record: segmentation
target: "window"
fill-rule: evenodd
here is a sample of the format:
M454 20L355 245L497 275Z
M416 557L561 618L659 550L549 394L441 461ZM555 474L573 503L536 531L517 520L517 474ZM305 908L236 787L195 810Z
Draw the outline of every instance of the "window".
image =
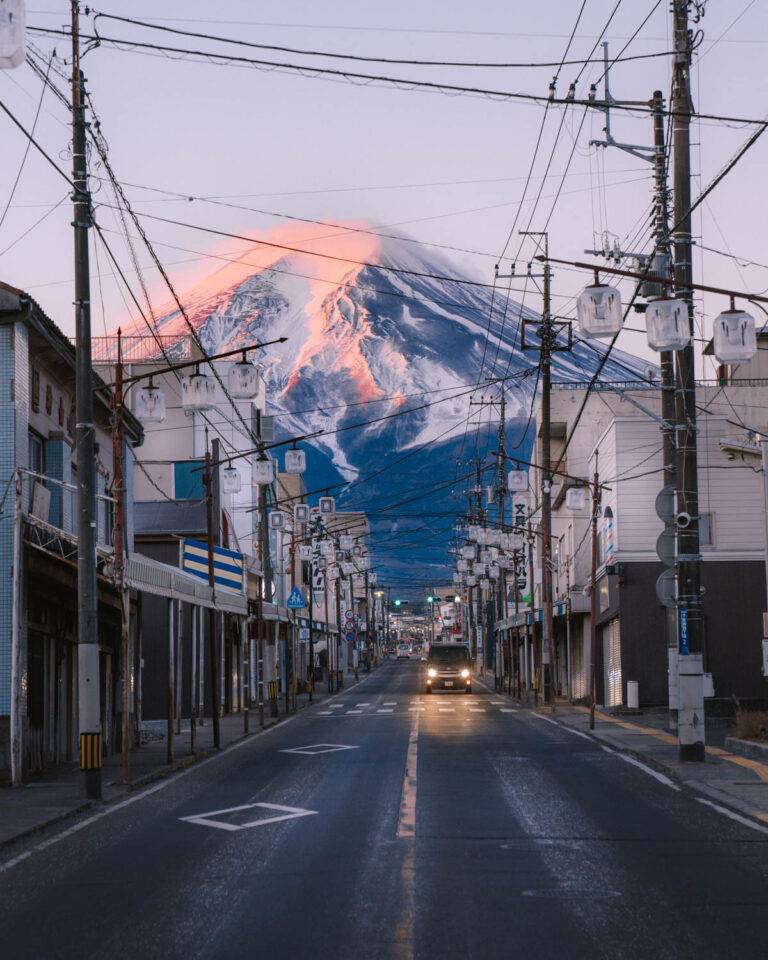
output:
M40 375L38 370L33 365L30 372L30 401L31 407L34 412L39 412L40 408Z
M34 472L40 474L44 474L44 451L43 440L37 433L29 432L29 469Z
M712 514L702 514L699 519L699 538L700 546L713 546L713 531Z

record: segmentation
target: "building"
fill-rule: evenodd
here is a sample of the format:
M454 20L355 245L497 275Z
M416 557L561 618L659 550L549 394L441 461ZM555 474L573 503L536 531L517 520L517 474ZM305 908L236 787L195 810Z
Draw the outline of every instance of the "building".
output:
M579 417L585 386L559 383L552 391L552 462L559 465L553 481L552 548L554 615L554 674L557 691L576 700L588 697L590 665L589 587L591 574L591 484L597 468L601 493L598 507L596 701L615 708L627 703L627 681L636 681L641 705L664 705L674 700L675 672L668 651L677 651L677 617L674 601L674 537L656 511L657 497L666 483L661 451L660 390L650 383L623 383L619 390L599 386L591 392ZM761 672L762 613L766 608L766 556L764 483L754 434L768 435L768 382L744 364L737 371L721 370L718 382L702 383L698 392L698 476L700 517L680 522L698 522L701 540L704 630L704 671L711 676L710 697L747 699L765 697L765 681ZM582 505L573 511L567 507L567 490L572 487L583 487ZM521 624L540 617L540 584L533 615L520 613ZM530 646L535 661L541 660L539 633L534 631ZM533 459L541 463L539 443ZM530 471L538 481L540 470ZM668 500L674 514L674 498Z
M78 750L77 683L78 638L76 497L78 472L94 470L97 494L98 631L99 635L101 727L103 749L106 754L120 749L119 702L120 698L121 600L114 582L113 414L109 389L95 376L95 464L79 464L75 447L75 348L27 293L0 283L0 361L3 389L0 393L0 421L4 435L0 451L0 488L3 492L0 547L0 776L13 772L14 782L51 764L76 759ZM130 413L125 419L124 459L128 464L143 438L141 425ZM133 535L133 514L129 508L124 529L130 545Z

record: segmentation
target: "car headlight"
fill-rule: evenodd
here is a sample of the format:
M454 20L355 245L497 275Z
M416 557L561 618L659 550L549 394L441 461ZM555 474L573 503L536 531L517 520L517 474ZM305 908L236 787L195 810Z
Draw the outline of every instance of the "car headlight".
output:
M433 678L437 676L437 670L433 668L429 668L428 671L428 676Z
M465 668L461 672L461 677L464 678L468 678L470 674L469 670Z

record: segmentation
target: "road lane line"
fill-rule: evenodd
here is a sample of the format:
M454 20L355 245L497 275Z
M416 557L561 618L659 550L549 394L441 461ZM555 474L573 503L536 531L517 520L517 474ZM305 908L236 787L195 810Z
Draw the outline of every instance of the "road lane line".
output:
M503 708L499 711L502 713L515 713L519 712L518 709L514 708Z
M6 872L33 855L46 849L104 818L161 790L205 766L253 742L258 737L267 735L278 729L282 730L288 724L299 718L297 714L273 726L235 743L226 749L187 767L178 773L83 820L55 835L39 843L15 857L0 864L0 873Z
M417 706L415 707L410 707L408 708L409 712L424 712L426 708L422 706Z
M384 707L393 706L397 706L397 702L384 702L383 705Z
M474 708L470 707L468 712L486 712L485 708Z
M377 713L382 714L391 714L395 711L391 708L382 708L384 709L379 709L378 708Z
M455 708L449 708L442 707L438 708L439 712L455 712Z
M397 834L398 839L411 838L415 837L417 783L419 714L417 712L413 718L409 738Z
M348 710L344 713L346 713L346 715L357 714L361 714L364 712L361 710Z
M674 783L670 778L646 765L630 755L610 748L602 745L604 751L615 755L624 761L640 769L664 785L678 792L681 792L681 787Z
M763 826L754 822L749 819L738 814L707 799L696 797L697 802L708 806L723 815L745 826L764 834L768 834L768 827Z

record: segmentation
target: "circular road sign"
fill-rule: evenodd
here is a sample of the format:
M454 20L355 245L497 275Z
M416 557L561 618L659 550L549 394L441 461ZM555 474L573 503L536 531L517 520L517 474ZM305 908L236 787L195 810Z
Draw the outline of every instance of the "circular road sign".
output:
M346 634L346 640L350 642L354 642L356 638L356 636L354 632L351 631Z

